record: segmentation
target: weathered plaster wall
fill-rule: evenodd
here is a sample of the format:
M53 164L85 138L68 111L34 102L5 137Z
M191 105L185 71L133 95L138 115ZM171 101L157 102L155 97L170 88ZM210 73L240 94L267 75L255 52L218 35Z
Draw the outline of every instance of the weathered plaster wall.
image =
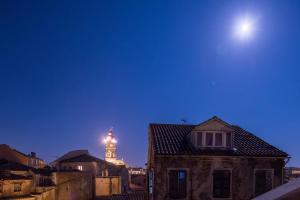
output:
M105 196L115 194L121 194L121 178L119 177L97 177L96 180L96 196Z
M54 183L56 184L56 199L59 200L88 200L93 199L93 180L91 175L87 173L81 172L55 172L53 176Z
M56 200L56 195L55 197L56 192L55 191L55 187L38 187L37 186L36 191L38 194L31 195L35 197L35 200Z
M282 168L285 162L281 159L269 158L250 158L228 157L158 157L155 159L154 174L154 199L159 200L168 199L168 191L167 180L168 182L167 172L168 168L184 168L188 170L187 187L187 191L188 195L186 199L203 200L212 200L212 175L214 169L232 169L232 200L247 200L253 198L254 184L254 168L267 169L274 169L274 187L282 184Z
M33 180L3 180L5 181L0 181L0 184L3 184L3 191L4 192L0 193L0 198L11 197L15 197L28 195L31 193L33 184L32 181ZM21 191L17 192L14 192L14 184L16 183L21 183Z

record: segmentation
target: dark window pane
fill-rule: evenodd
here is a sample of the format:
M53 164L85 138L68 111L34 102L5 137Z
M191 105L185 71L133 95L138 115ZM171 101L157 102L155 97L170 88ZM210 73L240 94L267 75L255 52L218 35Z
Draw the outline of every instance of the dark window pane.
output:
M255 196L261 195L262 194L272 189L272 180L273 182L272 171L270 170L259 170L255 171Z
M169 173L169 195L170 197L175 199L184 198L186 197L186 171L182 170L170 170Z
M14 186L14 192L20 192L21 190L21 184L19 183L15 183Z
M202 146L202 132L197 132L197 144L198 146Z
M231 147L233 145L231 144L232 138L232 134L230 133L226 133L226 145L227 147Z
M216 133L215 136L215 146L222 146L223 145L222 142L222 133Z
M206 133L206 146L212 146L213 144L213 133Z
M231 171L227 170L215 170L213 173L213 197L216 198L230 198L231 184Z

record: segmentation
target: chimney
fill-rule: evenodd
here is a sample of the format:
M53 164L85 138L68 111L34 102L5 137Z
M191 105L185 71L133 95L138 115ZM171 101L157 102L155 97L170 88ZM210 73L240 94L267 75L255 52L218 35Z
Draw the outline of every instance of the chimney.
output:
M36 153L35 152L31 152L31 155L30 153L31 157L36 158Z

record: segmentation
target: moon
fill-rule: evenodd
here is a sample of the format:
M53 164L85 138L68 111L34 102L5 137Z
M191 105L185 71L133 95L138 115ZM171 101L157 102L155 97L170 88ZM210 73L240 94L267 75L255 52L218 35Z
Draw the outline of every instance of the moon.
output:
M254 37L255 28L255 20L249 17L242 17L237 20L234 26L234 37L239 40L244 41L246 41Z

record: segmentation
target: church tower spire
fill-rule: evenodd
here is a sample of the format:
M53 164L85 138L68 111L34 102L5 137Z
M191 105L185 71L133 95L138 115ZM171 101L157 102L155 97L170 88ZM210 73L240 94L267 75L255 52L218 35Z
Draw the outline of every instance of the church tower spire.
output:
M113 133L112 129L110 129L108 134L105 138L104 140L105 146L105 160L109 162L115 162L116 160L116 149L117 149L116 147L117 141L114 136Z
M116 153L117 149L117 141L113 133L112 128L111 128L108 133L106 137L105 137L103 141L105 145L105 160L116 165L126 165L126 163L122 160L118 160L117 157Z

